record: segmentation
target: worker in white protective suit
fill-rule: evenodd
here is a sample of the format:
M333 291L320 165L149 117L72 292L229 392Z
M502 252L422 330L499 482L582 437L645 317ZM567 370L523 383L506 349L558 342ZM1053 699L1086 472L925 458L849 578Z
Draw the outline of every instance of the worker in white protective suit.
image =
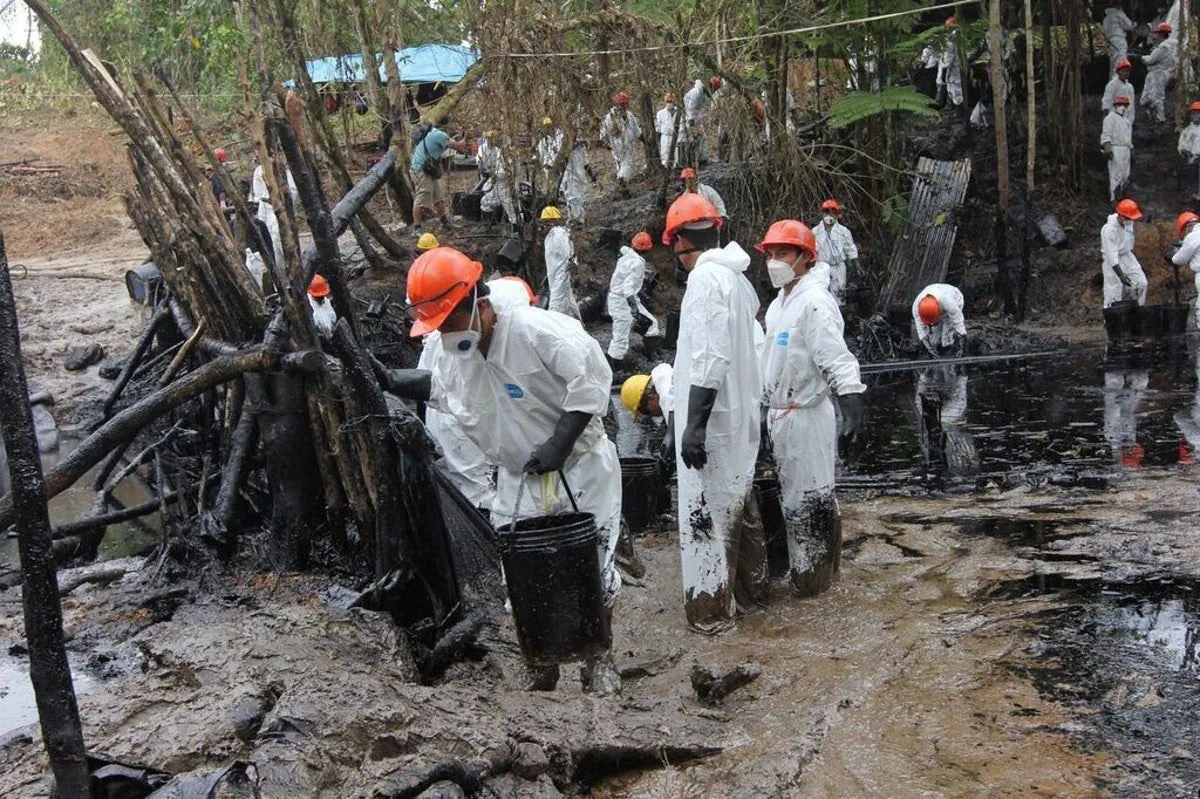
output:
M513 193L507 178L507 165L495 131L487 131L478 149L476 159L481 175L484 179L483 194L480 200L480 208L484 215L492 215L497 208L502 209L509 223L513 224L518 221Z
M283 264L283 248L277 215L270 200L270 195L263 168L254 155L255 168L252 175L251 190L248 201L256 206L256 219L264 224L271 238L272 251L276 264ZM286 174L288 197L294 208L299 201L298 191L291 172L287 169Z
M672 429L683 428L674 438L678 476L678 517L686 617L691 629L713 635L734 628L737 608L765 601L767 573L761 522L751 493L759 444L759 411L761 376L755 348L756 316L760 302L745 273L751 258L736 242L719 247L720 216L713 204L696 194L684 193L669 207L662 241L671 248L688 277L682 304L674 370Z
M1106 112L1112 109L1117 97L1124 97L1128 99L1128 106L1127 116L1131 126L1136 120L1136 92L1130 80L1132 72L1132 63L1127 59L1123 59L1117 65L1116 73L1106 85L1101 102L1101 109Z
M936 283L926 286L917 296L912 307L912 312L915 334L919 343L934 357L959 357L965 354L967 332L964 315L964 299L961 291L953 285Z
M1101 230L1100 237L1103 283L1103 307L1107 308L1114 303L1127 298L1136 300L1139 305L1146 305L1147 281L1142 268L1133 251L1134 241L1134 224L1142 215L1135 201L1124 199L1116 204L1116 212L1110 215Z
M1117 198L1123 194L1129 179L1133 144L1132 124L1127 116L1131 109L1128 98L1121 96L1117 96L1111 109L1104 118L1100 140L1101 150L1107 159L1109 183L1110 202L1115 202Z
M597 177L588 162L586 144L582 141L576 141L567 160L560 187L566 206L566 217L571 224L582 226L586 221L585 216L588 185L597 183Z
M576 319L580 319L580 311L574 294L572 282L572 273L575 263L575 253L570 232L558 208L554 206L546 206L541 212L539 222L547 228L544 243L544 249L549 297L548 309L561 313Z
M848 267L858 272L858 250L852 234L841 222L842 208L836 199L829 198L821 204L822 220L814 231L818 261L828 264L830 269L830 282L829 289L840 307L845 304L845 296L848 279Z
M939 55L936 82L938 89L938 99L948 98L951 104L957 108L963 104L963 91L961 63L958 44L957 18L952 16L944 20L947 31L942 49Z
M425 426L441 451L441 464L447 477L472 505L485 512L491 511L495 493L495 476L496 466L464 432L457 420L458 411L452 398L448 398L445 404L450 408L449 413L427 408L425 414ZM522 280L514 276L488 281L488 300L499 313L510 308L531 305L532 289ZM454 368L457 360L444 352L439 331L435 330L424 336L422 351L417 368L432 372L439 367L449 370Z
M553 122L549 116L542 119L542 135L539 139L536 147L538 163L542 171L542 177L545 185L548 189L554 185L553 171L560 153L564 145L564 134Z
M1137 441L1137 412L1148 388L1149 373L1147 369L1117 368L1106 369L1104 376L1104 436L1110 446L1114 461L1126 469L1141 468L1144 460L1144 447Z
M639 297L645 277L646 261L640 253L652 250L653 242L648 232L642 231L632 238L631 246L622 246L611 278L606 308L612 320L612 335L607 354L614 369L619 371L628 352L629 340L633 325L635 312L649 319L651 324L645 336L659 336L658 321L642 303Z
M564 486L568 485L580 512L593 514L599 534L598 552L604 596L610 610L622 583L614 565L614 552L621 525L621 480L616 448L605 434L602 419L609 407L612 374L599 347L577 321L533 307L496 308L489 299L490 289L482 280L483 266L455 249L442 247L421 255L411 266L406 280L415 337L439 330L444 354L453 360L453 368L391 370L386 373L388 390L404 398L426 402L435 410L453 413L466 436L497 465L497 486L492 508L493 525L510 524L513 520L570 512L573 506ZM586 660L581 675L585 691L605 695L617 692L621 682L610 652ZM553 690L558 680L559 666L539 667L529 663L530 689Z
M314 324L319 334L324 338L331 338L333 334L333 328L337 321L337 316L330 300L330 287L325 277L319 274L314 276L307 290L307 296L311 311Z
M1174 73L1176 61L1176 43L1171 37L1171 25L1165 22L1159 24L1153 32L1151 39L1154 44L1152 51L1141 60L1148 70L1143 89L1141 104L1153 111L1155 121L1161 124L1166 123L1166 94L1167 86Z
M686 130L682 126L677 130L676 126L678 114L675 93L666 93L664 100L664 106L655 114L655 130L659 138L659 154L662 165L669 168L680 160L681 150Z
M1192 271L1197 289L1197 298L1194 311L1198 329L1200 329L1200 223L1200 216L1192 212L1184 212L1177 218L1177 233L1181 241L1180 246L1171 257L1172 264L1176 267L1187 267Z
M1122 8L1121 0L1109 0L1102 23L1102 28L1107 42L1110 65L1110 71L1115 73L1118 63L1127 58L1128 48L1128 34L1136 29L1135 23L1127 16Z
M862 394L865 390L857 361L845 345L843 321L835 299L811 268L818 260L814 231L797 220L781 220L772 225L757 248L767 257L768 277L779 292L765 313L766 343L762 353L763 405L780 483L789 555L789 574L793 588L800 596L813 596L827 589L839 570L842 535L834 488L838 436L833 397L837 398L846 435L856 438L863 432Z
M1189 177L1192 183L1191 191L1193 198L1200 198L1200 180L1198 176L1200 161L1200 102L1192 102L1189 106L1190 123L1180 132L1177 145L1178 152L1185 159Z
M622 404L635 416L647 416L666 419L672 412L674 370L672 364L660 363L653 368L649 375L644 374L634 375L624 381L621 391ZM674 451L669 455L674 460Z
M684 185L684 191L698 194L706 199L716 207L722 219L728 221L729 217L726 205L720 194L710 185L700 182L696 170L691 167L686 167L680 171L680 177Z
M703 163L707 161L707 144L704 129L705 118L712 102L712 98L710 90L706 88L702 80L696 79L692 87L684 95L684 135L691 148L694 159L693 163Z
M614 104L601 123L600 136L610 149L614 160L615 172L620 194L625 197L630 196L627 184L635 174L636 145L642 135L640 126L636 117L629 109L629 96L624 92L618 92L614 99Z

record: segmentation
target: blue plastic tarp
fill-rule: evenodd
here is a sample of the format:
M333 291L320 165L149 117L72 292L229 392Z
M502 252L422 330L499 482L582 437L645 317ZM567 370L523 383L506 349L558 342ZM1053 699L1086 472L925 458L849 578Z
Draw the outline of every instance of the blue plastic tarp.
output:
M468 70L478 59L477 54L468 47L442 44L426 44L404 48L395 55L403 83L455 83L462 79ZM349 54L308 61L306 65L311 79L316 83L361 83L365 81L365 72L361 54ZM381 83L386 83L387 79L385 68L381 63L379 76Z

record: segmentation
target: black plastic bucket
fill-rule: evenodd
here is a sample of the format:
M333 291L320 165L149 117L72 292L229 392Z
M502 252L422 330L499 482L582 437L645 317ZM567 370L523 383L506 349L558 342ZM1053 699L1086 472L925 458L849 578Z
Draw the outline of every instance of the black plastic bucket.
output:
M679 311L670 311L667 315L665 336L663 343L668 349L674 349L676 345L678 336L680 320L680 315Z
M643 352L647 360L652 361L657 359L661 350L662 340L662 336L654 336L644 335L642 338L643 348Z
M1134 317L1137 306L1136 302L1131 300L1123 300L1114 303L1103 310L1107 338L1111 342L1128 340L1133 334Z
M785 523L781 500L781 489L777 476L760 476L755 479L755 492L764 529L770 574L777 577L786 574L790 567Z
M661 499L659 465L656 458L641 456L629 456L620 458L622 481L622 515L632 534L636 535L642 533L657 516Z
M1162 332L1164 336L1180 336L1186 333L1188 317L1191 309L1187 303L1173 303L1162 305L1163 321L1163 328Z
M586 659L603 654L611 647L611 628L605 606L598 550L598 535L593 514L574 513L526 519L500 529L501 553L518 641L525 660L538 667Z
M1162 306L1143 306L1136 309L1134 313L1140 318L1140 328L1142 336L1148 339L1158 339L1164 335L1164 315Z
M129 297L133 302L150 307L155 307L164 289L164 281L160 271L153 262L147 262L125 273L125 283Z

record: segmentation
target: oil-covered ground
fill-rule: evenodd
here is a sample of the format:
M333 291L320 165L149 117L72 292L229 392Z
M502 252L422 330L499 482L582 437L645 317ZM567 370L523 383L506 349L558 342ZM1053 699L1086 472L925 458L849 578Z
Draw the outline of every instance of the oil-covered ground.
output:
M346 591L319 577L224 574L185 584L158 584L153 563L111 585L83 585L63 600L71 653L80 675L81 707L91 750L172 772L220 770L234 762L226 796L414 796L448 778L477 796L749 796L1193 795L1200 781L1196 636L1200 628L1200 545L1193 520L1200 507L1192 449L1200 440L1195 360L1186 349L1121 359L1088 345L1056 356L947 369L888 371L868 376L872 431L863 453L845 453L841 499L847 538L840 581L822 597L797 601L779 583L769 607L744 617L735 633L711 639L688 632L683 617L673 519L665 516L637 542L647 575L627 582L616 610L614 650L626 683L619 699L595 699L581 693L575 669L567 667L555 693L526 693L512 623L497 603L476 648L434 685L419 684L408 644L385 615L345 607ZM0 698L0 796L45 796L49 787L43 752L29 713L18 592L0 594L0 671L6 682ZM690 677L697 664L722 673L748 662L762 674L717 704L698 699ZM625 420L619 442L629 452L644 439ZM461 796L444 783L432 795Z

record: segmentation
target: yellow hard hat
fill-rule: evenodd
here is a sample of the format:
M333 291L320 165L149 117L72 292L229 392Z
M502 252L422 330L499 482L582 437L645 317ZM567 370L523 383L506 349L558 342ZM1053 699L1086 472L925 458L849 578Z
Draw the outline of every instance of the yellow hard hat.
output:
M553 124L551 117L543 117L541 124L544 126L548 126Z
M544 222L545 221L562 220L562 215L559 209L551 204L543 208L540 214L539 220Z
M638 374L628 378L621 387L621 400L623 405L632 413L636 415L641 413L640 409L644 395L651 382L651 377L647 374Z
M424 232L419 238L417 242L417 249L422 252L428 251L439 247L440 244L436 236L430 232Z

